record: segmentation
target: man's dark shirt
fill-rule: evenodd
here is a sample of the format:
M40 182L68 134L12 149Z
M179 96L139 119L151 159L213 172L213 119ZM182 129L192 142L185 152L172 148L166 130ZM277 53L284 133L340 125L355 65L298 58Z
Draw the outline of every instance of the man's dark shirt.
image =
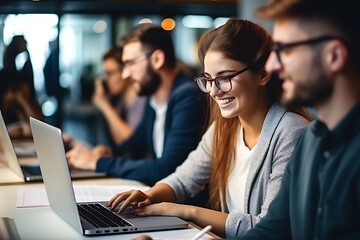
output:
M301 240L318 239L360 239L360 136L360 102L358 102L338 125L331 131L319 120L313 121L306 129L301 137L283 176L282 185L277 196L269 207L268 213L243 239L297 239Z

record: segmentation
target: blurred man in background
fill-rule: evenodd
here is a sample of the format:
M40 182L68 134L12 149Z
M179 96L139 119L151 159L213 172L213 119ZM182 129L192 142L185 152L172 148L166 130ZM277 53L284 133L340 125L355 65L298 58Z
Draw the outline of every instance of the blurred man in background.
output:
M189 153L196 147L205 128L207 119L206 96L199 91L195 83L178 70L173 43L169 34L159 26L151 24L141 24L122 39L121 45L123 49L122 59L123 65L122 76L126 81L131 81L139 96L149 96L146 106L143 120L133 135L129 139L112 151L108 148L101 147L91 150L79 145L67 153L69 164L75 167L107 172L109 176L138 180L151 185L173 172L186 158ZM140 156L134 158L124 158L123 153L128 150L135 152Z

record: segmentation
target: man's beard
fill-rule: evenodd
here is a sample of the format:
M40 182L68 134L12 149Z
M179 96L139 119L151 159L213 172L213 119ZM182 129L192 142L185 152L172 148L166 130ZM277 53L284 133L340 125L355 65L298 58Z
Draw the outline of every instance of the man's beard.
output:
M304 76L312 79L312 81L302 82L296 84L295 87L293 96L289 99L285 99L284 94L281 98L283 105L290 108L309 107L313 107L318 104L325 100L325 99L329 97L333 90L332 81L324 72L322 66L320 66L315 59L313 65L313 69L315 69L311 74L311 76Z
M146 78L141 85L141 88L139 92L138 93L139 96L150 96L154 93L155 93L158 88L159 88L161 81L160 75L156 73L151 66L151 65L149 62L147 65Z

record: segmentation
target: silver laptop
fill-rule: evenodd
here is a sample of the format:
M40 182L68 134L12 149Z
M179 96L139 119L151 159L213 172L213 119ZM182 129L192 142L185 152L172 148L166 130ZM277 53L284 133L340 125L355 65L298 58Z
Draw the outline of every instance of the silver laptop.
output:
M106 207L106 202L76 203L73 189L61 136L61 131L57 128L30 117L30 122L33 136L38 157L50 206L52 210L76 230L82 234L87 235L93 235L114 234L158 230L188 228L188 223L177 217L163 216L157 216L141 217L133 215L131 206L124 212L120 214L117 213L118 207L112 211ZM51 157L53 161L46 161Z
M0 168L0 183L1 183L24 182L26 178L22 170L19 162L16 155L5 124L1 111L0 112L0 156L2 163L6 163L6 167Z
M40 169L39 164L35 163L29 164L20 164L15 151L7 130L1 111L0 112L0 153L3 160L7 162L8 168L4 169L3 167L0 171L0 183L19 182L28 182L41 181L43 180ZM106 176L106 173L100 173L92 171L85 171L77 169L71 169L71 177L75 179L82 178L87 178L102 177ZM47 161L52 162L51 157Z

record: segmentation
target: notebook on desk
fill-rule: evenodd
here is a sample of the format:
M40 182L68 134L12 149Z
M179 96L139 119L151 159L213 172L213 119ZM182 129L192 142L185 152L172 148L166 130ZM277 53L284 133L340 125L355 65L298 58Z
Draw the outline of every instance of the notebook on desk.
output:
M9 136L3 117L0 110L0 153L3 161L7 163L7 168L0 168L0 183L26 182L42 181L42 177L39 165L37 164L33 164L21 165L14 150L14 147ZM99 173L92 171L86 171L74 169L71 172L71 177L75 179L82 178L104 177L107 174L103 173ZM53 158L49 158L48 161L51 162Z
M61 137L61 133L59 129L30 117L30 122L36 149L42 173L43 173L44 183L51 209L76 230L85 235L94 235L113 234L159 230L185 228L189 225L186 222L176 217L159 216L141 217L133 215L130 207L122 214L117 214L118 208L113 211L106 207L106 202L76 203L73 189ZM46 161L49 157L53 158L53 162Z

